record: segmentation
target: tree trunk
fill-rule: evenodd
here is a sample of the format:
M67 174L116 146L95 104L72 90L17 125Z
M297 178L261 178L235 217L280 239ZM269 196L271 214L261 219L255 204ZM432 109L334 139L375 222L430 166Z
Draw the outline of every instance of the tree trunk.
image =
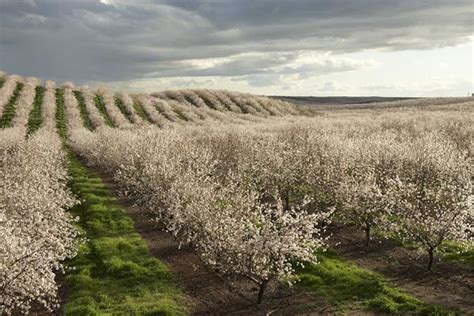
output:
M431 247L428 251L429 256L428 269L426 269L430 272L432 272L433 259L434 257L433 253L433 249Z
M365 247L368 247L369 246L370 238L370 232L371 228L370 225L366 225L365 230Z
M289 210L289 194L287 191L284 198L284 210L287 211Z
M258 295L257 304L261 304L266 287L269 281L270 280L264 280L260 285L259 291Z

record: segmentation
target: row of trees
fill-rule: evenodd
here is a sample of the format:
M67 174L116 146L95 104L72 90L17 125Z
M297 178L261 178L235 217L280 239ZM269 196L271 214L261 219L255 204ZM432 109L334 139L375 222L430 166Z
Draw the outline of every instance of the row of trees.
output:
M275 278L287 278L292 275L294 262L315 261L314 251L324 247L323 224L328 222L330 212L307 213L304 207L296 205L286 209L280 199L268 200L257 186L247 180L245 175L233 167L232 158L224 153L230 148L222 147L222 151L215 151L215 147L202 145L209 141L203 129L191 129L196 135L177 129L162 130L145 129L138 133L104 129L95 134L82 130L73 132L72 145L75 150L92 162L110 171L116 171L116 179L132 193L141 205L150 211L153 219L164 222L168 231L182 242L192 245L204 261L218 269L221 273L243 275L260 286L259 303L269 281Z
M336 217L358 225L365 231L368 243L373 229L383 227L385 232L394 233L416 244L430 255L429 270L436 250L445 239L467 242L472 231L471 160L472 134L462 132L464 125L454 126L445 121L434 130L428 121L421 127L400 114L396 119L382 119L377 123L360 120L307 119L294 124L286 120L270 120L265 123L227 126L217 124L207 127L165 130L147 129L131 131L101 130L95 134L78 129L72 133L72 146L89 161L115 174L117 180L151 212L153 218L164 221L168 230L181 241L192 244L206 262L224 273L244 275L259 284L262 293L268 281L274 278L288 278L293 272L293 261L314 261L313 251L324 247L326 237L323 232L334 210Z
M15 75L11 75L7 76L3 75L2 78L4 81L1 89L0 90L0 115L2 114L5 107L9 101L15 90L18 82L22 82L23 77L22 79L20 76Z
M63 268L62 263L65 259L73 257L77 253L81 240L78 236L78 229L74 226L75 220L66 211L78 202L67 187L66 160L61 141L56 133L56 109L55 86L53 82L47 81L43 90L38 88L39 80L35 78L23 78L14 75L5 77L0 94L0 114L11 101L18 83L24 84L11 111L11 128L0 130L0 313L9 314L13 312L27 313L34 303L49 309L56 307L58 286L55 280L57 271ZM27 128L35 101L41 104L40 129L26 139Z
M123 93L114 94L105 88L100 88L96 90L84 86L74 91L74 95L83 99L86 114L94 129L107 125L107 119L110 119L110 124L121 129L129 129L144 125L148 122L159 127L167 127L177 125L207 125L216 122L245 123L250 121L257 122L264 120L264 115L252 107L251 115L240 112L235 113L222 105L220 99L230 101L229 95L233 95L234 100L239 100L244 97L237 93L227 93L216 91L209 97L210 92L200 91L169 92L153 95L142 94L130 95ZM272 115L284 115L297 111L292 108L288 111L278 110L282 105L276 106L279 102L266 98L256 97L252 98L246 97L244 102L255 103L262 104L259 109L262 111L275 105ZM211 100L207 102L218 102L213 107L207 105L200 95L204 95ZM62 85L66 89L74 89L73 83L66 83ZM103 114L98 107L99 103L103 108ZM68 102L73 105L80 106L74 102ZM234 107L240 108L233 102Z
M202 89L196 90L187 89L183 90L170 90L151 94L160 99L168 101L173 100L189 107L203 109L207 108L223 112L232 112L240 114L247 113L263 117L270 116L280 116L288 114L296 115L304 113L303 108L299 108L292 104L281 100L258 96L245 93L241 93L223 90L210 90Z
M259 122L270 116L277 117L310 113L287 102L275 99L247 94L221 90L180 90L151 94L140 94L114 93L103 87L96 89L86 86L75 88L71 82L65 82L61 88L71 89L76 97L81 99L84 113L94 129L108 124L125 129L143 125L146 122L162 127L187 124L206 125L218 121L234 123ZM19 93L19 103L12 124L14 126L23 126L27 120L35 97L35 90L41 82L37 79L32 77L26 78L16 75L8 75L4 73L0 73L3 83L0 92L0 114L14 95L15 90L21 85ZM45 90L55 86L54 82L46 82Z
M32 303L35 302L49 309L54 308L57 303L56 298L58 287L55 281L55 273L62 268L63 259L74 257L79 247L78 231L74 225L75 220L65 210L78 203L66 186L67 178L65 157L61 142L55 132L45 128L41 129L26 140L23 129L12 128L0 131L0 311L8 314L14 311L28 313Z

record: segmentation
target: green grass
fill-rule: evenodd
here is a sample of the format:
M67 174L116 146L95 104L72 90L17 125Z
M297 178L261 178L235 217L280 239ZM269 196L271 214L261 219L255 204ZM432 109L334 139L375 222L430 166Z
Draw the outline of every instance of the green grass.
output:
M153 123L151 119L144 110L142 105L137 101L134 101L133 104L133 106L137 114L144 120L150 123Z
M440 253L443 260L461 263L470 267L474 269L474 245L467 248L463 247L456 243L452 242L444 242L440 247Z
M474 246L472 243L469 245L463 245L455 241L444 241L438 248L434 255L433 269L436 270L436 265L438 264L438 260L454 262L458 263L474 268ZM403 241L401 238L394 234L390 234L389 238L395 245L409 249L414 251L417 249L417 245L411 241ZM384 238L385 235L374 234L380 238ZM426 255L426 252L423 253Z
M110 118L108 114L104 103L102 97L101 97L98 95L97 94L94 98L94 100L95 104L103 118L107 126L114 127L114 125Z
M330 304L336 306L341 312L358 310L371 311L377 313L402 314L431 315L452 315L456 312L446 310L434 305L427 304L415 298L409 294L391 285L389 281L375 273L361 268L337 258L333 253L318 254L319 264L310 264L299 270L298 273L300 280L296 285L310 291L325 300Z
M114 197L110 195L99 177L86 169L71 153L68 161L70 161L71 188L84 202L70 211L80 217L79 226L85 231L88 241L82 248L78 256L69 263L76 269L67 274L66 279L69 295L65 310L67 315L94 315L107 314L114 315L118 314L139 315L174 315L185 314L186 310L178 304L181 294L172 277L167 271L165 266L150 255L147 245L134 230L132 221L118 205Z
M119 97L115 97L114 100L115 105L118 107L122 114L126 117L129 122L133 123L132 120L130 113L127 112L125 108L125 106L123 102Z
M89 117L88 114L86 107L84 98L81 92L79 91L73 91L74 94L78 103L81 119L82 117L83 125L84 127L91 131L94 129L92 123L92 122Z
M70 210L72 214L79 217L78 227L85 233L87 240L76 257L67 264L75 269L68 269L65 278L68 294L65 310L65 315L182 315L187 313L187 309L178 303L182 295L173 278L164 265L150 254L146 244L134 230L133 223L104 185L100 177L88 170L66 146L69 162L70 188L83 202ZM56 89L57 109L56 115L58 132L62 139L66 141L67 133L64 116L63 89Z
M3 87L5 80L3 77L1 78L0 79L0 89Z
M43 122L42 113L42 108L43 100L45 89L43 86L37 86L35 89L36 94L35 95L34 103L33 104L33 108L30 113L29 116L28 124L27 129L27 135L30 135L37 131L41 126Z
M58 88L55 93L56 99L56 111L55 115L56 121L56 127L59 135L64 143L67 139L67 131L65 115L64 95L64 91L62 88Z
M14 116L15 116L16 108L16 104L18 100L21 91L24 85L23 83L19 82L18 82L15 89L13 94L4 108L3 111L2 115L0 119L0 128L3 128L12 127L11 122Z

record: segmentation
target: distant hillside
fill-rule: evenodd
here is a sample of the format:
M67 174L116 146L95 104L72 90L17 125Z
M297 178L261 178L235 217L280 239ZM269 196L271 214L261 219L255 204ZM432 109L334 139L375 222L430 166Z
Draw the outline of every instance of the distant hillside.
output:
M360 97L350 96L324 96L320 97L312 96L271 96L273 97L282 100L299 104L306 105L336 105L359 104L366 104L384 102L389 102L414 99L416 98L412 97L389 97L367 96Z
M272 98L290 102L294 104L311 108L318 110L360 109L390 108L395 107L408 107L419 106L440 105L461 103L465 102L472 101L474 98L470 97L454 97L432 98L400 97L378 97L374 96L362 97L341 97L337 96L333 97L310 97L306 96L302 97L294 96L272 96Z

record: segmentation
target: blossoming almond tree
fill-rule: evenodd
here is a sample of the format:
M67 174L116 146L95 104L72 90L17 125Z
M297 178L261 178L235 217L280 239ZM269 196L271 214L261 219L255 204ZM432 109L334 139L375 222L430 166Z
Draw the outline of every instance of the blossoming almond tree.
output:
M116 102L120 102L123 108L123 109L127 114L132 123L142 125L143 125L147 123L138 115L134 109L133 105L133 101L129 94L124 92L117 92L115 95Z
M403 173L401 173L397 183L398 184L396 201L397 215L393 228L402 238L414 243L422 250L427 251L429 258L427 269L431 271L435 252L444 241L449 240L464 243L472 242L474 211L472 197L472 167L465 153L458 151L454 144L442 138L435 131L423 135L407 144L405 154L401 159Z
M94 128L98 128L106 125L104 118L101 115L95 104L94 97L95 97L94 90L87 86L82 86L80 89L84 99L84 102L88 116Z
M50 131L54 131L56 123L55 119L56 109L55 82L51 81L45 81L45 90L43 100L43 106L42 117L43 123L41 129L49 130Z
M71 82L71 84L67 83L68 84L63 84L64 94L64 100L66 121L68 128L68 133L74 129L79 129L83 128L83 124L79 108L78 102L73 92L74 87Z
M15 115L12 120L12 126L23 129L24 129L26 133L26 128L28 121L29 114L33 106L33 104L36 92L35 89L39 82L38 78L30 77L26 78L24 86L20 94L16 108Z
M121 113L119 109L115 104L113 93L109 89L105 87L100 87L97 91L97 97L101 98L104 105L107 113L114 125L115 126L121 128L131 128L130 123L125 116Z
M14 311L28 313L32 303L35 302L49 309L55 308L57 301L56 297L58 286L55 281L55 271L62 269L62 261L75 255L79 245L78 232L74 226L74 220L65 210L72 206L77 202L66 187L67 174L65 168L65 159L60 140L54 132L40 130L27 140L19 140L1 144L0 153L0 312L10 313ZM1 131L0 136L4 136L11 131ZM24 135L13 129L17 135Z
M344 158L342 165L342 176L335 191L337 197L343 208L341 212L342 217L362 228L365 233L365 246L368 247L371 236L371 231L374 226L378 226L386 224L390 215L391 215L394 203L393 189L397 171L397 167L399 158L397 154L397 144L389 135L377 135L368 137L354 139L350 139L342 143L345 151Z
M303 147L304 140L294 130L286 129L284 133L272 132L274 133L263 133L259 136L256 132L246 139L245 143L249 149L248 152L249 157L255 157L252 159L242 159L242 163L249 172L249 176L258 182L258 186L266 192L267 196L271 196L282 201L284 209L289 210L291 207L290 202L298 203L295 199L298 192L305 183L304 179L308 172L308 170L311 166L305 163Z
M15 90L18 82L22 82L23 78L17 75L9 75L5 77L5 82L4 82L2 87L0 90L0 113L3 113L4 108L9 101Z
M260 286L257 302L261 302L266 287L269 281L276 278L288 278L293 272L293 262L314 261L314 252L325 245L320 222L328 220L328 213L310 214L294 208L286 209L279 198L275 203L263 203L259 191L244 180L233 165L221 160L232 156L213 152L222 147L207 146L211 130L194 129L188 132L178 129L163 131L148 130L137 133L126 131L117 132L109 129L100 130L96 136L81 134L73 137L72 144L76 150L99 166L110 169L117 167L116 179L139 198L139 202L157 218L164 222L168 231L181 241L191 244L206 263L217 268L221 273L245 276ZM213 137L217 139L221 136L216 132ZM228 167L221 168L222 163Z
M151 122L161 127L168 125L170 121L175 122L174 116L171 120L171 115L176 115L170 108L167 104L167 109L163 112L166 113L166 116L162 113L160 106L162 102L156 102L150 97L144 94L139 94L134 96L134 101L139 103L143 107L143 111L144 111ZM175 120L178 120L177 116Z
M229 185L226 189L231 189L225 199L221 194L213 196L219 199L209 214L214 220L207 220L207 238L199 239L197 247L207 263L216 267L223 273L242 275L258 285L259 289L257 303L261 303L267 284L274 279L285 279L289 281L294 272L294 263L313 262L317 261L313 251L324 249L325 241L320 223L327 220L330 213L308 214L303 210L293 208L285 209L280 199L276 204L260 203L260 197L254 192L238 192L238 188Z

